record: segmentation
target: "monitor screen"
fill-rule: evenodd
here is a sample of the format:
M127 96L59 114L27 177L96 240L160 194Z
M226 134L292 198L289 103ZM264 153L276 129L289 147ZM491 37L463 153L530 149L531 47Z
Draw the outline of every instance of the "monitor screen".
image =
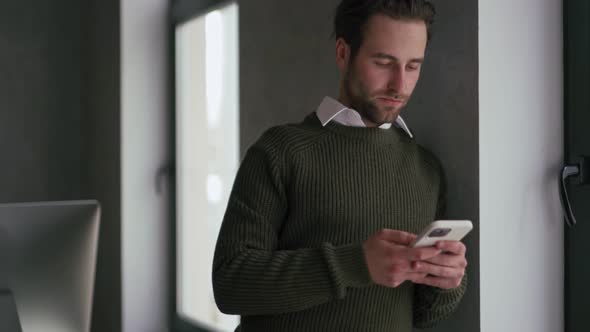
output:
M0 293L4 294L2 303L0 316L17 315L23 332L50 332L89 331L95 272L100 210L98 201L66 201L55 202L0 204Z

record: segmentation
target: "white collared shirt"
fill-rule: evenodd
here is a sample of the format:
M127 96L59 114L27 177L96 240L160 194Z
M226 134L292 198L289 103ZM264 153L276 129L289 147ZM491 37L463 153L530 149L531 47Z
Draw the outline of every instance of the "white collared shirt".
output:
M366 127L366 125L357 111L347 107L332 97L326 96L318 107L316 111L317 116L323 126L326 126L331 120L346 126L361 127ZM413 135L400 115L395 121L395 125L405 131L411 139ZM390 123L384 123L378 127L384 129L390 129L392 124Z

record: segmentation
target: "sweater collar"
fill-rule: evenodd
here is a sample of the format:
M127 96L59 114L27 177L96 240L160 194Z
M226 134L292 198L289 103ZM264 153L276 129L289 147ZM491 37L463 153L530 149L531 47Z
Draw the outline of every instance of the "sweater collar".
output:
M322 125L321 121L318 117L316 112L311 113L305 118L303 123L314 127L323 129L334 133L338 135L350 138L354 140L364 141L368 143L388 145L396 145L403 141L410 141L410 139L402 129L393 126L388 129L373 127L359 127L343 125L335 121L329 121L326 125Z

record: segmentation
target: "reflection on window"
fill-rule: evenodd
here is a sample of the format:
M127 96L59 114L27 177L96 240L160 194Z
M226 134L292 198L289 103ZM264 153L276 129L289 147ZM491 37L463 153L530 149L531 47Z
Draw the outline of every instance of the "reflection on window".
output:
M177 138L177 274L178 314L185 319L215 330L233 331L239 322L238 317L225 315L219 312L214 302L211 278L212 261L215 244L239 161L238 66L238 5L233 3L191 20L176 28L176 118Z

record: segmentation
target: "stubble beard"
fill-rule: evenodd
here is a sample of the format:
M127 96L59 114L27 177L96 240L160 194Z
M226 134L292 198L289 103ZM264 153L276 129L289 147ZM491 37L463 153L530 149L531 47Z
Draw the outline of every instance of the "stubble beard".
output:
M405 103L398 107L383 107L382 111L375 103L364 85L355 75L351 67L344 78L344 90L350 105L348 106L355 110L360 114L362 118L367 120L376 125L379 126L385 123L390 123L394 122L400 113ZM383 93L380 95L395 95L390 92L388 93Z

